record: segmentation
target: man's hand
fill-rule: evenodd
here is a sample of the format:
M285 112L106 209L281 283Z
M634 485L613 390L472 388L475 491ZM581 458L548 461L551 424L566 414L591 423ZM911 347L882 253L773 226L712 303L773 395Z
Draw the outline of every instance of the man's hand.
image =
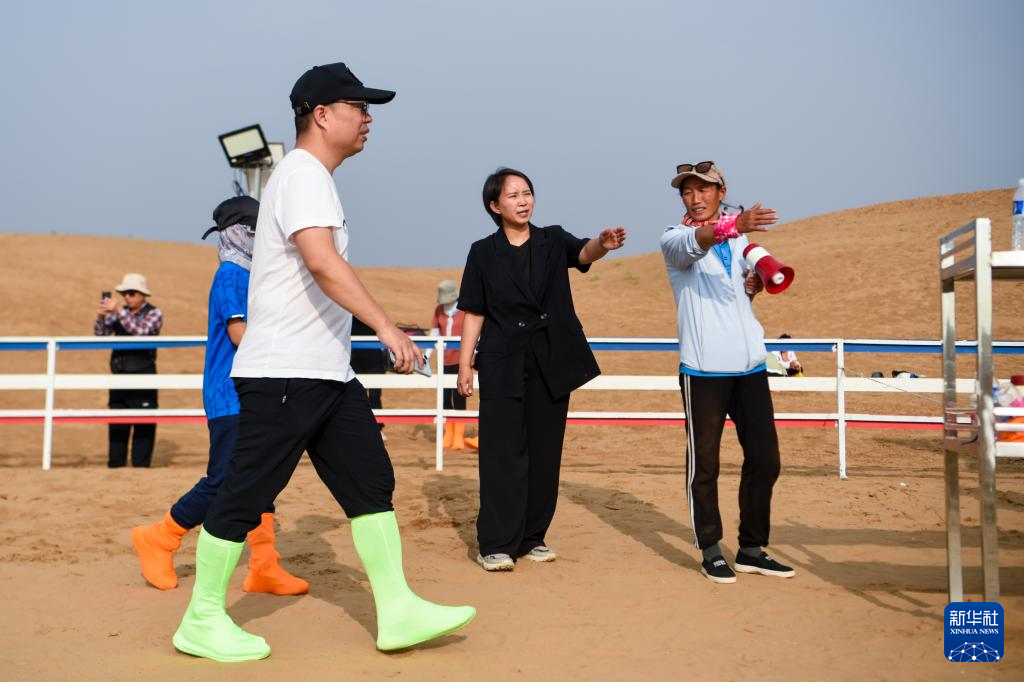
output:
M613 228L606 228L599 234L597 239L602 248L608 251L617 249L623 247L626 237L626 231L624 227L620 226Z
M120 307L115 299L111 298L103 299L98 309L98 318L102 320L107 318L109 316L117 313Z
M458 393L462 396L469 397L473 395L473 389L474 377L472 367L460 364L458 373L457 384Z
M412 372L415 366L420 365L424 363L422 352L410 338L396 326L392 325L377 333L378 337L394 356L394 370L400 373L407 374Z
M760 203L755 203L752 208L742 213L737 219L735 225L738 232L743 233L747 233L757 231L767 231L768 226L775 224L778 219L775 209L765 208L761 208Z
M744 287L747 294L751 299L764 289L764 284L760 276L753 269L747 269L743 271Z

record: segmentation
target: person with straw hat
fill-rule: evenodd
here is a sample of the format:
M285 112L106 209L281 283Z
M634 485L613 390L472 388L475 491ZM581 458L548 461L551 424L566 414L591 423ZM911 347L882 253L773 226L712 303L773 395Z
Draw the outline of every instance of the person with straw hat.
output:
M145 277L138 273L126 273L114 290L124 299L120 304L105 291L93 327L93 333L98 336L159 336L163 323L163 311L146 301L151 294ZM155 439L156 423L109 423L108 428L108 467L117 468L126 466L130 438L132 467L150 467ZM111 372L115 374L156 374L156 349L118 348L112 351L110 362ZM157 389L112 389L109 393L109 409L156 409L158 405Z
M465 313L458 308L459 288L454 280L447 279L440 282L437 287L437 305L433 313L430 332L430 336L461 336ZM479 444L478 438L464 438L465 423L461 422L454 422L446 418L444 428L443 447L461 451L466 446L476 449ZM466 410L466 397L460 394L457 389L445 388L443 395L443 406L445 410ZM458 375L459 350L455 348L446 348L442 357L445 375Z

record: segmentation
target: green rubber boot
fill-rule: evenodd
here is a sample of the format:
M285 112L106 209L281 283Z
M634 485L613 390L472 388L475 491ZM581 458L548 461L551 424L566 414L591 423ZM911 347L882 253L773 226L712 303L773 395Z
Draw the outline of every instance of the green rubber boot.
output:
M466 625L476 616L476 609L470 606L442 606L425 600L414 594L407 584L403 572L401 541L394 511L358 516L351 523L355 547L368 575L376 605L378 629L377 648L384 651L404 648L452 633Z
M224 662L235 662L261 659L270 655L270 648L262 637L250 634L238 627L227 614L225 608L226 591L232 573L238 562L245 542L233 542L217 538L204 529L200 531L196 553L196 567L195 584L190 602L180 625L173 638L175 648L185 653Z

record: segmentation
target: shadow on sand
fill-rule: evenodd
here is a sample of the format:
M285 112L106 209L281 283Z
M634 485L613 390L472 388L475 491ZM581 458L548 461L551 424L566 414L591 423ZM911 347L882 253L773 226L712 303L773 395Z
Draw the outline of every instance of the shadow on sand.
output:
M376 619L374 602L364 573L338 561L335 550L323 535L349 524L340 514L336 517L314 514L298 518L294 531L278 534L278 550L282 555L282 565L295 574L308 580L310 584L310 594L294 597L244 593L243 597L228 607L238 625L268 616L304 598L319 599L338 607L357 622L372 636L376 637ZM247 555L243 555L239 570L247 570L245 563ZM302 546L302 552L290 551L289 546ZM295 540L294 544L289 542L289 535Z
M466 557L475 564L477 553L476 519L478 512L479 489L477 480L450 473L439 473L432 476L422 487L422 493L428 505L428 515L432 521L449 525L454 528L461 541L466 547Z
M844 546L861 547L905 548L909 551L945 549L945 532L941 530L896 530L876 528L815 528L790 519L772 528L772 554L797 569L799 575L804 572L851 593L875 606L933 620L941 619L942 615L913 594L945 594L947 588L945 562L929 565L853 560L834 561L826 558L823 548ZM587 509L610 527L644 545L670 563L692 570L699 570L699 549L683 552L665 538L672 537L687 545L693 542L693 530L661 512L653 505L631 494L576 481L562 481L562 492L569 500ZM1024 595L1024 567L1003 565L1000 571L1002 595ZM980 595L982 583L980 566L966 566L964 570L965 592ZM1002 549L1024 550L1024 532L1001 532L1000 543ZM981 545L978 528L963 528L963 544L966 549ZM680 504L686 505L685 496L680 496Z

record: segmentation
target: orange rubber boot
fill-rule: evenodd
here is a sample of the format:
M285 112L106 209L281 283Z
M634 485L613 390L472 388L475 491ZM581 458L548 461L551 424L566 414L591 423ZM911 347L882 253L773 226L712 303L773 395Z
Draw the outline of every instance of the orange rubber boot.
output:
M446 422L444 427L443 442L443 448L451 448L453 443L454 431L454 424L451 422Z
M1024 441L1024 432L1018 431L1008 431L1006 432L999 432L998 437L998 441L1019 442ZM1024 417L1011 417L1008 421L1008 423L1015 424L1019 424L1024 423Z
M173 563L173 554L180 547L182 537L189 531L177 524L168 511L161 522L148 526L137 526L131 530L131 541L140 559L141 571L147 582L161 590L168 590L177 587L177 578Z
M479 436L475 437L465 437L464 442L465 446L471 449L475 450L479 450Z
M262 513L261 524L249 533L247 539L251 552L249 560L249 571L243 583L243 590L247 592L263 592L279 595L294 595L305 594L309 588L309 582L288 573L280 564L280 556L274 546L273 513Z
M456 450L464 450L464 435L465 423L454 423L453 443L452 441L451 449Z

